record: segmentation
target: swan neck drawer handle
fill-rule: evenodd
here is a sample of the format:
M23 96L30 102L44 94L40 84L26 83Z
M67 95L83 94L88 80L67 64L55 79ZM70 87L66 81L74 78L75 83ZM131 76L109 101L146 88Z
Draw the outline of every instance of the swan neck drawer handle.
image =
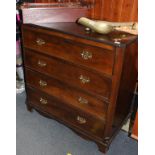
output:
M45 99L44 100L41 96L40 101L40 103L44 105L45 105L49 102Z
M86 119L80 116L77 116L77 122L80 124L85 124L86 123Z
M40 80L39 83L39 85L43 87L47 86L47 82L42 80Z
M78 100L79 103L82 104L88 104L88 100L82 97L79 97Z
M45 67L47 65L46 62L44 62L40 60L38 62L38 66L43 67Z
M81 57L85 60L92 59L92 53L88 51L83 50L81 54Z
M90 82L90 78L82 75L81 74L79 78L81 82L81 83L86 84L84 83L89 83Z
M39 38L37 38L36 41L37 45L41 46L45 44L45 41L43 39Z

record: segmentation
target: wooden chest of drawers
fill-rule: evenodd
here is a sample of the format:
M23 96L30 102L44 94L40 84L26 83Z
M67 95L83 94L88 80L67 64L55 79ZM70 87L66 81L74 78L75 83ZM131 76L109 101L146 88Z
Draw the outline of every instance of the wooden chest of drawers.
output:
M85 32L84 27L74 23L50 23L46 24L27 24L23 25L22 30L24 53L23 52L26 87L27 97L27 106L29 110L35 109L45 116L53 118L66 125L72 129L82 137L95 141L102 152L106 152L113 138L119 130L130 113L130 107L132 99L132 92L133 92L137 77L136 67L137 51L137 36L136 36L121 32L113 32L108 35L102 35L94 33L89 33Z

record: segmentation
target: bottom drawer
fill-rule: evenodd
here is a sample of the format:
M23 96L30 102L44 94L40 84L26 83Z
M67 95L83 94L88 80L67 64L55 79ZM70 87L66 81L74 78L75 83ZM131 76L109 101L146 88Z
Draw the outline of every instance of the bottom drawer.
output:
M49 115L53 116L62 121L69 124L70 125L80 129L99 138L102 138L104 133L104 126L105 122L104 121L99 119L80 111L79 110L65 104L57 101L52 97L44 93L37 90L37 91L33 89L29 88L27 88L27 97L29 104L30 104L35 108L40 111L48 114Z

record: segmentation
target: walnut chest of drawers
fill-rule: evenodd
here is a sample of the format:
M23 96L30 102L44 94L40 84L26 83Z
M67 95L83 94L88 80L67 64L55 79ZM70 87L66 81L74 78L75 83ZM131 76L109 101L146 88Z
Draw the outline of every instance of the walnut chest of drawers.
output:
M130 114L130 107L132 99L132 96L137 78L136 64L137 56L137 36L121 32L115 31L107 35L102 35L91 32L86 32L83 26L81 26L75 23L45 23L43 24L26 24L22 26L24 68L25 76L27 99L27 106L28 110L36 109L42 115L53 118L69 127L82 137L95 141L98 146L100 151L105 152L108 150L110 144L124 122Z

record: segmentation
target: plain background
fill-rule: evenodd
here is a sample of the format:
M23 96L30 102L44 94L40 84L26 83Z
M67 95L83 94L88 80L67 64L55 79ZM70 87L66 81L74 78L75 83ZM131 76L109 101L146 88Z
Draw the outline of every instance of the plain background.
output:
M139 84L138 88L139 92L139 109L138 107L139 115L139 155L150 155L155 154L154 144L155 132L155 89L154 91L155 85L155 6L155 2L152 0L139 0L139 35L139 64L138 68L139 72L138 82ZM0 58L0 94L0 129L1 136L0 134L1 150L1 154L10 155L16 155L16 43L15 45L16 39L16 4L15 0L11 1L6 1L2 0L0 4Z

